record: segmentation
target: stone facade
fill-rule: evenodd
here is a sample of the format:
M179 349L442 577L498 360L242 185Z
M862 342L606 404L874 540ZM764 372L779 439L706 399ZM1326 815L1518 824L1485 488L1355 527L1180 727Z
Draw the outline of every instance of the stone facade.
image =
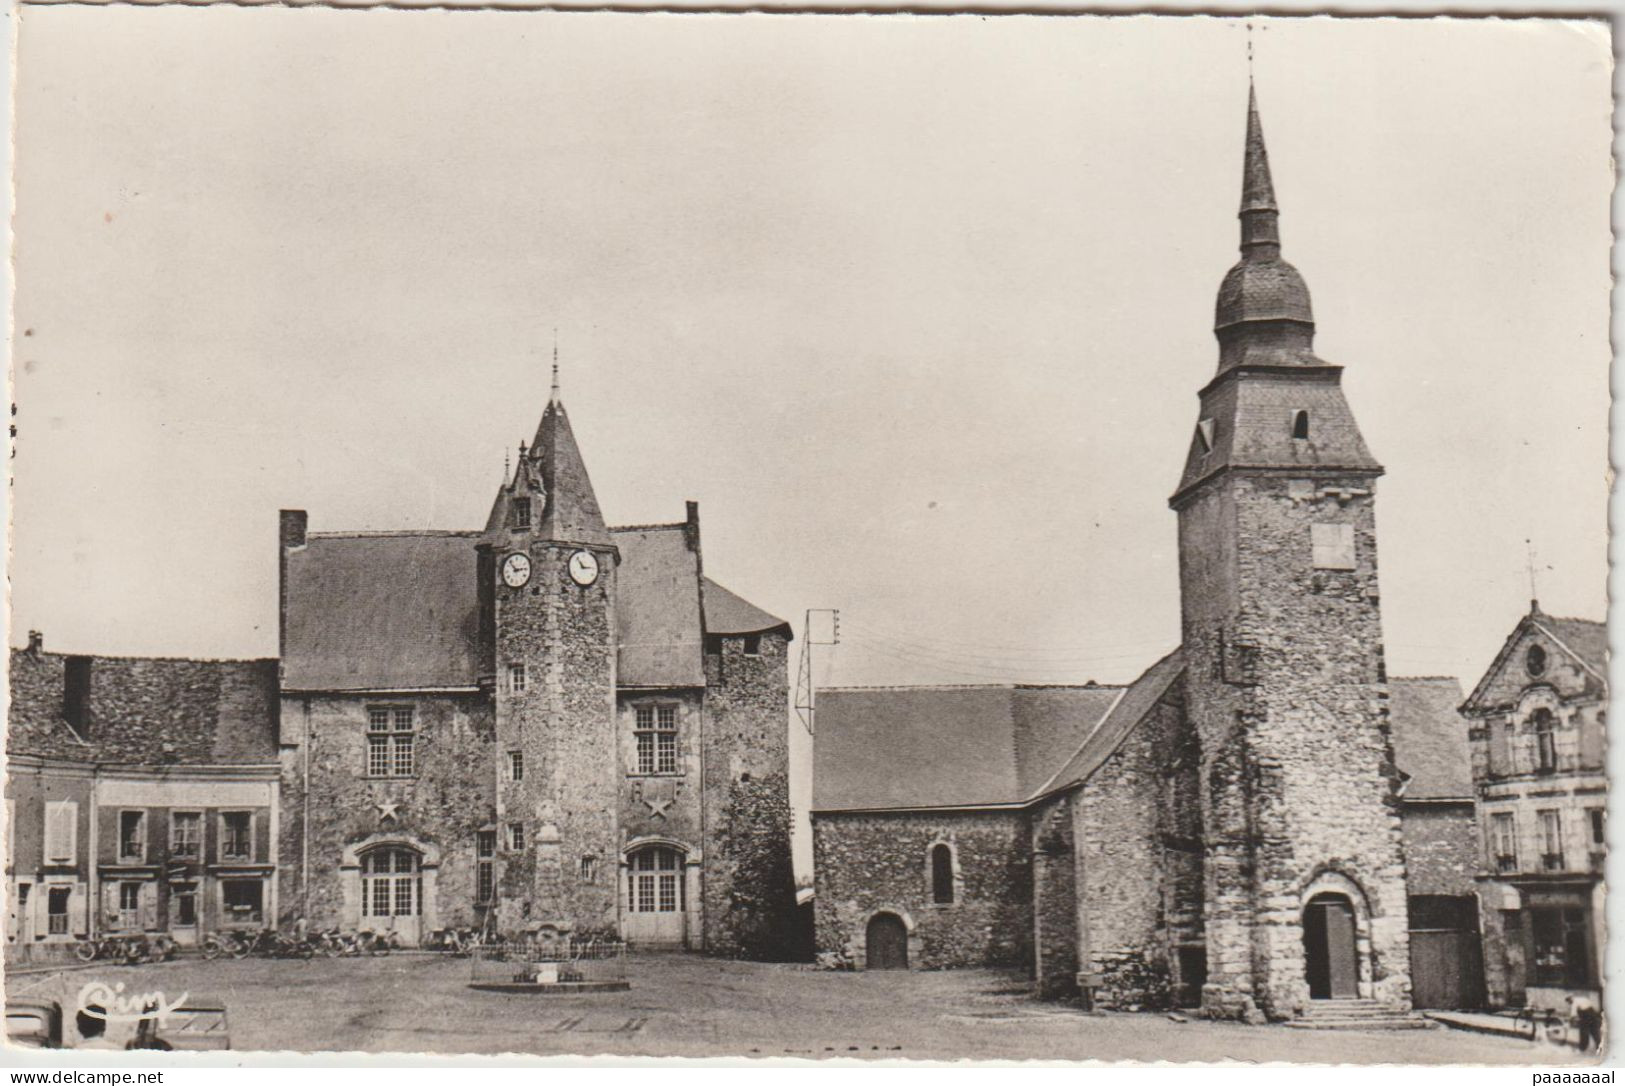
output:
M1475 859L1484 935L1484 972L1491 1005L1533 1004L1559 1008L1570 993L1598 994L1601 982L1601 949L1605 944L1603 873L1606 861L1607 776L1605 763L1608 692L1605 626L1599 622L1551 617L1532 605L1462 708L1469 729L1481 851Z
M928 969L961 966L1021 966L1030 961L1032 906L1031 848L1025 811L965 811L826 815L814 821L814 850L819 862L815 910L819 961L828 967L865 968L867 927L878 914L900 917L908 932L908 966ZM934 900L931 853L937 844L950 847L953 866L953 899L948 903Z
M480 927L517 937L563 932L750 957L783 956L795 920L788 808L788 626L703 576L697 505L681 523L607 528L562 405L554 399L498 495L482 532L310 533L304 513L285 510L279 535L283 598L282 863L288 883L280 918L328 926L396 929L411 943L445 927Z

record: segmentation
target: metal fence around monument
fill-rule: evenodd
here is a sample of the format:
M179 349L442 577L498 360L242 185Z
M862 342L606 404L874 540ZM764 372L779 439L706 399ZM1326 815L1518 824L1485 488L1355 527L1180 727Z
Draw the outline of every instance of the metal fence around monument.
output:
M502 985L569 985L623 982L627 975L625 941L590 939L559 939L555 940L523 940L475 947L471 955L471 983Z

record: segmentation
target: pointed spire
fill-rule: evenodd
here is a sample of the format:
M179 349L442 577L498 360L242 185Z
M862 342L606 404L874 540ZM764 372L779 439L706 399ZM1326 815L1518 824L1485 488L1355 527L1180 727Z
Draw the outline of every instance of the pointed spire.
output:
M560 402L559 364L558 357L558 331L555 326L554 333L552 368L552 376L549 402L556 405Z
M1243 189L1239 214L1242 224L1241 247L1243 254L1250 258L1270 259L1279 256L1278 210L1257 102L1256 90L1250 77L1245 152Z
M610 544L612 540L604 521L580 451L563 404L556 397L546 407L531 449L531 456L538 466L545 505L538 522L537 538L562 542Z

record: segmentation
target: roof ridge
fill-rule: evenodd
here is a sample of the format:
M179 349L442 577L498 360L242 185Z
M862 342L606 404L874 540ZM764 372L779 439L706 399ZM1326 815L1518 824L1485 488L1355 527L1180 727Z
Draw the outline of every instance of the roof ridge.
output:
M1088 681L1084 683L1013 683L1013 689L1024 690L1056 689L1075 690L1087 690L1091 689L1108 690L1126 690L1129 684Z
M964 690L968 689L987 690L1012 690L1018 688L1013 684L993 684L886 684L831 687L819 687L819 693L828 693L846 691L915 690Z
M1574 616L1559 616L1542 613L1539 617L1547 619L1548 621L1571 622L1578 622L1605 628L1607 624L1605 620L1599 620Z
M351 531L335 531L309 532L306 536L307 540L314 538L328 539L341 538L396 538L457 537L476 538L484 533L476 530L423 529L419 530Z
M1388 682L1445 681L1459 683L1459 677L1446 675L1418 675L1414 676L1391 676Z
M273 656L251 657L218 657L171 655L149 655L106 653L81 653L41 648L38 655L62 657L79 657L95 660L103 660L222 664L260 664L277 662L280 657ZM26 653L30 651L26 646L7 646L10 651L16 653Z
M660 522L655 523L609 526L608 531L612 533L658 530L679 530L688 528L687 522Z

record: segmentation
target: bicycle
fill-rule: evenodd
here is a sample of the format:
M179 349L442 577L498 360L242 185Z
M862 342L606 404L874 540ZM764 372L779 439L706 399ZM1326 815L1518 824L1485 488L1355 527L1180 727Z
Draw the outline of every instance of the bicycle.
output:
M1515 1019L1515 1025L1519 1033L1526 1033L1530 1041L1539 1040L1543 1034L1548 1042L1561 1045L1574 1043L1572 1038L1573 1028L1569 1020L1555 1010L1527 1007L1519 1011Z
M119 964L135 964L145 958L145 952L136 940L142 937L109 934L83 939L75 945L74 953L78 960L86 963L104 958Z

